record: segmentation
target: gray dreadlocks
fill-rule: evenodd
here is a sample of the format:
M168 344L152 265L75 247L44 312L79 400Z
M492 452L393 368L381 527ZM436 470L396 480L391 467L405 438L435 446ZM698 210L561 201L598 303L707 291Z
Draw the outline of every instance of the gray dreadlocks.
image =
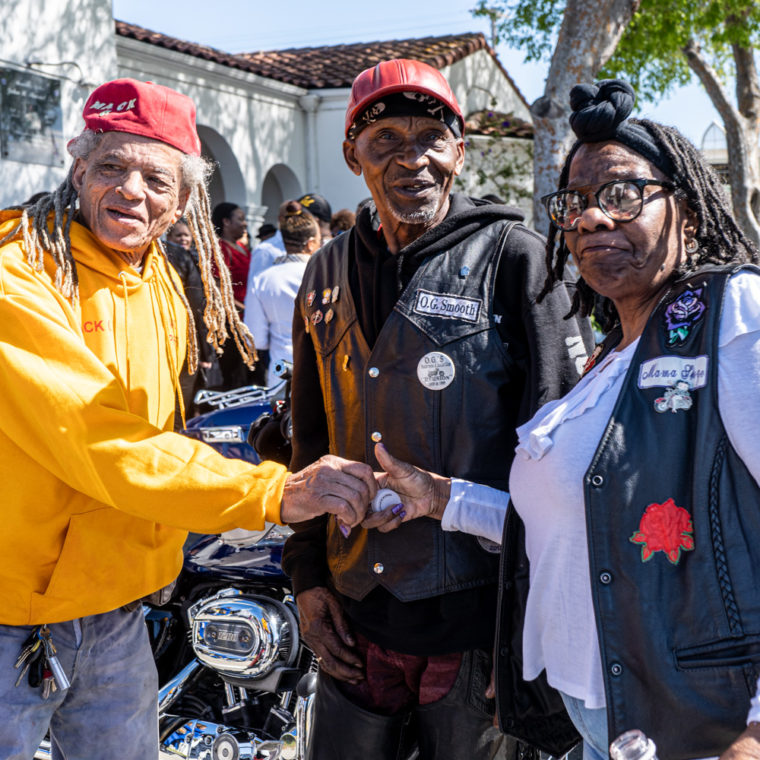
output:
M204 322L208 330L208 340L218 354L229 335L228 326L245 363L252 369L256 359L253 337L240 319L234 301L231 278L211 222L210 203L206 187L213 165L204 158L185 154L181 165L182 189L190 192L185 214L196 246L206 301ZM78 208L78 194L72 182L73 164L64 182L53 192L44 194L33 204L13 208L23 211L20 223L0 243L4 244L21 237L29 265L39 271L43 270L45 253L51 255L56 262L55 288L75 305L78 301L78 279L76 266L71 250L70 227ZM195 321L185 294L172 277L173 285L185 308L188 318L188 370L192 375L197 369L199 356ZM86 129L67 146L73 158L87 158L99 144L103 135ZM168 267L164 246L158 241L160 251ZM51 213L53 217L52 232L48 226ZM214 269L218 272L219 280L214 276Z

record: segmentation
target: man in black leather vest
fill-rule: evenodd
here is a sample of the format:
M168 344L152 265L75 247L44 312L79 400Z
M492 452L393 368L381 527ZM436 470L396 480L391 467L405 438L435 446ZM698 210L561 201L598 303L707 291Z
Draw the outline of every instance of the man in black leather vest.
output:
M312 256L296 301L292 401L294 467L299 468L328 452L376 465L373 444L381 439L396 456L433 471L506 489L517 424L528 419L539 405L568 391L585 363L587 333L575 319L564 320L571 302L562 284L537 307L535 299L544 282L543 240L518 223L523 218L515 209L450 193L464 162L463 119L457 100L439 71L416 61L394 60L365 71L354 81L346 119L345 160L354 174L363 175L374 201L358 215L356 226ZM504 741L492 727L493 702L484 696L490 675L499 555L470 535L442 530L428 518L407 522L391 533L346 528L334 520L320 519L297 525L285 548L283 563L293 580L304 636L321 661L311 760L354 760L361 752L374 760L404 757L405 748L418 746L422 760L505 757Z

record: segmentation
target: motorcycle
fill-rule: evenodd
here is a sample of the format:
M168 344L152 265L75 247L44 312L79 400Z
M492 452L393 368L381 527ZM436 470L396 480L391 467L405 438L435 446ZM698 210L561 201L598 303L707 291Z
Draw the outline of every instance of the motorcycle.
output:
M187 544L184 567L168 600L158 598L143 606L159 675L159 736L162 755L197 760L304 760L309 733L317 668L316 658L300 638L297 609L281 564L282 547L291 529L271 524L262 531L233 530L218 536L196 536ZM195 402L212 410L190 421L183 433L212 445L225 456L257 463L263 450L267 458L289 459L289 417L287 410L290 365L281 361L275 368L282 381L269 390L251 386L227 392L200 391Z

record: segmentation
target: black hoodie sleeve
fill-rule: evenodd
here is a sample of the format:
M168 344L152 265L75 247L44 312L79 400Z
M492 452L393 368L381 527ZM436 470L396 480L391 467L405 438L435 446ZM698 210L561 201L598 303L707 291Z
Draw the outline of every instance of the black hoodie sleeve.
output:
M295 304L293 326L293 374L291 386L291 417L293 425L293 453L289 469L295 472L310 464L329 452L329 439L327 422L313 343L305 329L301 306L303 300L299 291ZM294 595L313 587L326 585L328 576L325 544L327 516L321 516L305 522L289 525L295 531L288 539L283 550L282 563L283 569L291 578Z
M521 225L515 225L510 232L501 257L497 273L494 312L502 315L499 329L508 351L525 374L524 386L516 424L521 424L530 419L540 406L567 393L577 382L594 342L589 320L576 317L565 319L572 305L566 283L560 283L538 304L537 297L543 287L546 276L545 258L545 244L542 237Z

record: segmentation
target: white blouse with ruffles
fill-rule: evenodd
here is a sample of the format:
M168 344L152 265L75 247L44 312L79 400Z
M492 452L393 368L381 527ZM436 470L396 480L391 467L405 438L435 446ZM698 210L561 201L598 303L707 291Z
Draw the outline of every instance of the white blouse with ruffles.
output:
M524 678L531 681L545 668L550 685L583 701L588 709L605 706L600 656L591 593L586 532L583 480L612 412L637 343L609 356L589 372L565 398L546 404L530 421L518 429L519 442L510 477L510 494L526 528L526 548L530 563L530 587L524 627ZM719 410L732 445L760 485L760 276L747 272L734 275L727 284L719 338L718 375ZM452 479L452 492L441 526L446 530L461 530L499 541L509 495L481 486Z

